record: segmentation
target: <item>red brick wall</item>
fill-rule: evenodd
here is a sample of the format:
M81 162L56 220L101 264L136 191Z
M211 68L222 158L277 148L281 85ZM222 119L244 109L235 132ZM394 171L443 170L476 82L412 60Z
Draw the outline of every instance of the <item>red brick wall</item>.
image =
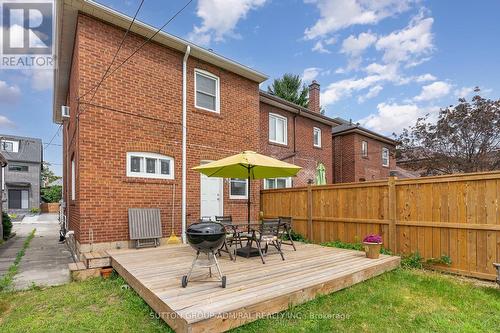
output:
M393 146L357 133L352 133L333 137L334 145L335 177L334 182L338 183L345 182L356 182L364 180L368 181L388 178L391 172L389 171L394 169L396 164L394 153L396 148ZM389 166L387 167L382 166L382 148L389 148L390 153ZM363 141L368 142L368 156L363 158L361 147Z
M324 163L326 170L327 183L332 183L332 154L331 127L302 116L296 116L295 123L294 120L294 114L262 102L260 104L260 119L261 123L260 128L261 133L260 140L260 149L263 154L274 157L299 166L303 168L293 180L293 186L306 186L308 179L315 179L316 167L319 162ZM274 113L287 118L287 124L288 136L287 145L282 145L269 142L269 113ZM317 148L313 146L313 127L317 127L321 129L322 139L322 148ZM294 152L294 122L296 125L295 134L295 155Z
M176 233L180 233L181 219L182 71L183 53L155 44L146 44L130 61L104 82L90 105L80 104L81 111L78 122L72 115L70 129L78 124L77 140L72 143L69 156L76 150L77 162L77 201L69 205L70 220L80 243L117 241L128 239L127 208L144 207L160 208L164 236L168 236L171 230L172 194L173 184L176 184L175 217ZM245 150L258 150L259 106L258 84L242 77L193 58L189 58L187 77L188 135L187 156L187 223L197 220L200 214L200 174L190 169L204 160L215 160ZM74 105L77 99L71 93L74 89L80 95L98 82L111 60L124 31L89 17L81 15L78 20L77 51L73 60L75 64L71 79L74 84L70 90L70 105ZM174 181L126 177L126 155L127 151L138 151L160 153L174 158ZM205 69L220 78L220 115L194 108L194 68ZM243 221L246 217L246 200L229 200L228 183L224 181L224 214L231 214L235 220ZM130 34L115 62L120 62L142 43L143 39ZM258 215L260 182L252 182L252 213L254 218ZM65 134L65 142L72 137ZM82 100L89 101L91 94ZM65 163L71 163L66 157Z

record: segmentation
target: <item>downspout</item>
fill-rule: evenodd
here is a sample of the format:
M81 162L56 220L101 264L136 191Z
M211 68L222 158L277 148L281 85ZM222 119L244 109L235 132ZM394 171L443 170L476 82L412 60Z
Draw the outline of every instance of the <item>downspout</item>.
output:
M186 48L185 54L183 59L182 86L182 187L181 210L181 217L182 231L181 235L183 243L186 243L186 196L187 186L186 175L186 171L187 139L187 61L190 54L190 48L189 44Z

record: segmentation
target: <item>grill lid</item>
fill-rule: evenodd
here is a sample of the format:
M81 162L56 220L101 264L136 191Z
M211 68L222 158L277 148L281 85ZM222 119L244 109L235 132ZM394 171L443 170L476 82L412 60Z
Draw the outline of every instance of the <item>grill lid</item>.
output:
M223 225L219 223L215 222L202 222L198 223L195 223L190 225L187 230L186 233L194 235L212 235L225 234L225 229Z

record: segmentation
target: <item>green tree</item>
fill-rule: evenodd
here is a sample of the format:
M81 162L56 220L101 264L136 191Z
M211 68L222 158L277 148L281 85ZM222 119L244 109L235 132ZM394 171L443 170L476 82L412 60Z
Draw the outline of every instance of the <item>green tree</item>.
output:
M290 73L286 73L281 78L275 79L273 83L268 88L268 92L289 101L306 108L308 107L308 88L303 84L302 80L299 75L295 75Z
M50 187L44 188L41 189L41 196L43 201L47 203L56 203L60 201L62 197L62 187L58 185L55 185Z
M409 162L408 166L415 170L419 170L422 175L431 175L498 170L500 169L500 100L492 100L484 98L479 95L480 89L476 88L475 95L470 102L462 97L457 105L445 108L440 111L437 122L430 121L428 116L418 119L415 125L405 129L398 139L400 143L397 154L400 160Z
M48 186L52 182L61 178L60 176L56 176L52 170L50 168L51 164L47 162L44 161L42 165L41 177L42 179L42 186L44 187Z

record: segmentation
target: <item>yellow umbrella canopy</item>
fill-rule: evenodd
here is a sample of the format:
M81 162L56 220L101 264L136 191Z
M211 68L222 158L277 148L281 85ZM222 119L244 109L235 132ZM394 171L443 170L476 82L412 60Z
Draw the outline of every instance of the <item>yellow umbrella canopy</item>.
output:
M241 153L227 157L217 161L195 167L193 169L209 177L234 178L247 178L249 184L251 179L260 179L282 177L288 177L295 176L302 168L252 151L244 151ZM250 186L248 186L247 210L248 224L248 229L250 232Z
M286 177L295 176L302 168L252 151L244 151L244 152L231 156L206 164L192 168L209 177L234 178L263 179L267 178Z

